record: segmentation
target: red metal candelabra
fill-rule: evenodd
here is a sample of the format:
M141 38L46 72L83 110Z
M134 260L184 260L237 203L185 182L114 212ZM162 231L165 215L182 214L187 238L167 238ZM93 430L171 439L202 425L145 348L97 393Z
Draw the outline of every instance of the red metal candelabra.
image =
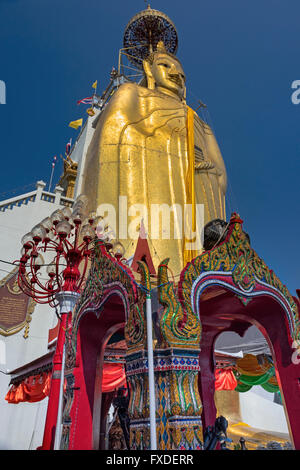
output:
M115 235L108 225L105 229L99 221L103 218L91 213L88 217L87 212L88 201L86 196L82 195L76 199L72 210L68 207L57 210L49 217L45 219L22 238L22 255L19 263L18 282L20 289L38 303L47 304L53 307L59 306L60 322L55 354L54 353L52 377L42 449L59 449L61 437L63 392L66 334L71 324L71 315L82 289L88 268L88 261L92 253L91 242L96 238L102 239L108 250L113 248L112 239ZM117 259L122 256L123 246L119 243L115 243L115 255ZM43 254L55 253L53 261L45 265Z
M77 198L73 207L73 211L68 207L57 210L49 217L45 219L22 238L22 255L19 261L18 283L21 290L26 294L34 299L37 303L48 304L53 307L59 307L59 328L56 349L53 359L52 378L47 413L43 443L43 449L59 449L61 437L63 392L66 335L71 323L71 314L78 299L87 273L88 263L91 253L90 244L96 236L96 226L99 220L94 213L87 216L87 197L82 195ZM46 265L42 254L54 253L54 259Z
M73 213L69 207L57 210L49 217L45 219L22 238L23 249L21 258L18 262L19 266L18 281L20 289L38 303L50 304L50 306L57 306L56 294L61 291L80 292L87 270L89 258L91 254L90 244L96 235L95 228L99 218L93 213L86 217L87 200L86 196L79 196L74 204ZM53 260L45 265L43 253L55 253ZM46 278L43 278L42 266L46 266Z

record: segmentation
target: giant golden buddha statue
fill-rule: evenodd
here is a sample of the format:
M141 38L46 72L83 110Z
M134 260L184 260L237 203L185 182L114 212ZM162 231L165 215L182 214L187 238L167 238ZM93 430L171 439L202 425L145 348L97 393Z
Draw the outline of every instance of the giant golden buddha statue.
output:
M116 214L116 237L124 246L126 259L130 258L135 252L141 218L143 219L149 241L149 245L154 265L157 267L161 260L170 258L169 265L175 275L179 274L187 261L201 252L201 246L188 245L194 236L187 236L184 228L186 216L184 212L185 204L192 209L187 223L200 240L204 224L216 218L225 219L226 170L219 148L211 128L185 103L185 75L181 64L177 57L167 51L163 43L159 42L154 50L143 61L144 81L140 84L126 82L120 86L101 113L87 154L84 172L85 177L82 192L88 196L91 203L91 210L97 211L98 215L105 215L106 204L114 207ZM196 225L197 215L196 210L199 203L203 208L204 220ZM167 207L175 209L170 212L170 231L166 227ZM162 218L158 217L161 208ZM161 224L158 231L159 220Z

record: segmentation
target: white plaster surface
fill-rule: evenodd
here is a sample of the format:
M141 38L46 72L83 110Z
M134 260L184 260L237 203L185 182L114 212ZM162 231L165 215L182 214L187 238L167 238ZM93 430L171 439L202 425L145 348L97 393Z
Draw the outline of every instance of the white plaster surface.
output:
M288 434L288 428L285 415L284 408L282 405L273 402L274 395L266 391L261 386L254 386L250 391L239 394L240 400L240 408L242 421L246 423L252 427L271 432L285 433Z
M24 339L24 329L18 333L10 336L0 336L1 343L0 352L0 414L1 418L0 433L0 449L14 449L18 450L35 449L42 444L44 426L47 407L48 398L36 403L30 403L8 404L4 398L9 388L10 375L4 373L20 367L42 356L48 352L48 331L57 324L57 318L53 309L46 305L37 304L32 315L28 338ZM22 200L22 195L11 199L12 208L5 208L5 212L0 212L0 261L0 279L4 278L15 267L9 264L3 263L3 261L11 262L20 258L21 238L37 224L57 209L62 208L59 191L50 198L54 202L49 202L41 199L41 195L45 194L42 183L38 189L35 200L19 206L15 205L17 199ZM4 205L2 200L0 207ZM46 256L45 262L49 261Z

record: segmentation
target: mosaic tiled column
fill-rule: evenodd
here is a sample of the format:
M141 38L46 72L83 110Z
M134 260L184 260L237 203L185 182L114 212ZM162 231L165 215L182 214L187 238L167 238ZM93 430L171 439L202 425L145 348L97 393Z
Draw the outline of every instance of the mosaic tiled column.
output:
M202 438L201 415L202 406L198 390L199 356L199 350L166 349L166 350L155 350L155 370L157 389L157 436L158 448L162 450L193 450L202 448Z
M126 356L126 373L127 379L130 389L130 401L128 410L130 419L130 446L131 450L145 450L150 449L150 430L149 407L149 394L148 377L147 354L145 350L142 349L138 352Z
M154 351L154 361L156 396L156 416L157 446L159 450L184 450L201 449L202 434L201 417L202 406L198 389L199 357L199 348L201 329L199 320L193 316L192 312L184 312L181 307L174 291L174 285L168 282L166 271L167 260L160 266L159 277L159 285L164 286L159 288L159 301L164 307L159 323L161 337L157 342ZM129 348L126 359L126 372L131 394L129 409L130 420L131 450L145 450L150 448L148 369L147 352L144 343L140 342L135 348ZM142 265L144 285L149 287L147 271L147 267ZM142 317L145 324L145 314Z
M200 449L202 438L201 415L202 408L198 388L199 358L199 350L178 350L166 349L166 350L154 350L155 383L156 389L156 415L157 445L159 450ZM130 385L131 395L129 410L130 420L131 450L144 450L150 448L149 435L150 426L149 421L148 365L146 350L127 356L127 379Z
M130 446L131 450L142 450L150 448L149 400L148 366L147 359L146 314L145 316L146 300L146 292L150 290L150 275L145 263L139 262L141 276L141 283L146 290L139 290L138 301L134 308L131 312L125 330L125 337L127 346L126 363L126 376L130 391L130 400L128 409L130 421Z

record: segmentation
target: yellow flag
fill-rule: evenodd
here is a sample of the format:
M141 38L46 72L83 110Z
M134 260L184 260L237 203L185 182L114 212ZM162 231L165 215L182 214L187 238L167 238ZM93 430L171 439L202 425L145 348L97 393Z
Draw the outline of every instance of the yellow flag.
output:
M97 87L97 80L92 84L92 88L96 89Z
M81 119L79 119L75 121L73 121L69 123L69 127L71 127L77 129L78 129L78 127L82 126L83 121L82 117Z

